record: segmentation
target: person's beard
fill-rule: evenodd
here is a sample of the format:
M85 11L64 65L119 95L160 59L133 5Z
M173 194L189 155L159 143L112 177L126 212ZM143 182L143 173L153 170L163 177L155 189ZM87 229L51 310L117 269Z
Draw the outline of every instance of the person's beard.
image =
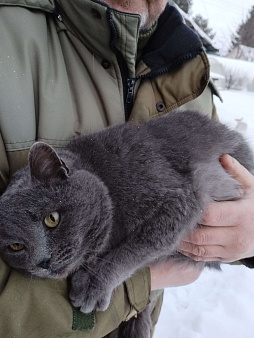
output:
M150 22L149 17L149 12L147 8L145 11L139 14L141 17L140 26L140 30L143 31L148 29L152 26L153 22Z
M140 29L145 30L149 29L158 18L165 8L167 1L168 0L145 0L145 2L139 4L139 0L101 0L109 4L111 7L124 12L139 14L141 17Z

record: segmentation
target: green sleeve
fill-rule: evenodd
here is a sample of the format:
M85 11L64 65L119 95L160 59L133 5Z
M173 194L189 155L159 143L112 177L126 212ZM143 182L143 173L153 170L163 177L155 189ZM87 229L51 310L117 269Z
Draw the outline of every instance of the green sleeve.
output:
M71 337L100 338L105 336L118 327L122 321L128 319L131 315L140 310L149 302L150 288L150 272L148 268L144 269L139 272L124 284L118 287L113 296L112 301L109 307L106 311L88 315L81 314L78 310L73 310L68 300L68 295L67 284L65 280L37 280L25 277L9 267L0 259L0 325L2 337L31 338L45 337L49 338L62 337Z

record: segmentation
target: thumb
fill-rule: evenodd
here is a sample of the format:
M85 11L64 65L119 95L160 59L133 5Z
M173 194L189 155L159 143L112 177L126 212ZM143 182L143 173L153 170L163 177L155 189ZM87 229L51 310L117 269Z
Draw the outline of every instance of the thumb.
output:
M227 154L224 154L220 159L221 164L227 172L235 178L241 185L243 189L254 191L254 176L243 166L234 158Z

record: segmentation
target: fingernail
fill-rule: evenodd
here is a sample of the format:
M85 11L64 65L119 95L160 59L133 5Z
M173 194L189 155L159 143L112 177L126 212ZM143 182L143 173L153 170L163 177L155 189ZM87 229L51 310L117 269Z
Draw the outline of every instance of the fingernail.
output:
M230 165L231 167L235 165L235 159L231 156L229 154L225 154L220 157L220 161L222 165L223 166L227 167L227 165Z
M228 160L232 163L230 164L235 165L235 159L231 156L228 154L227 153Z

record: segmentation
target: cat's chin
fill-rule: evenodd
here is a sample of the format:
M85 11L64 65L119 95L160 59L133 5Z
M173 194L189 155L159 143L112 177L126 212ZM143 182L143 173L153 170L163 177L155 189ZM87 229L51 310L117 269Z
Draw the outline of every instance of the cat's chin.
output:
M60 273L53 273L53 274L51 273L48 277L48 278L53 279L62 280L60 279L65 279L67 278L69 274L68 273L64 273L58 272Z
M49 269L49 274L47 278L58 279L63 279L67 278L70 273L70 271L66 268L60 268L62 269L55 270Z
M34 276L41 279L47 278L54 279L65 279L79 268L79 265L77 265L75 260L75 262L69 262L69 264L66 263L65 265L52 263L47 270L42 268L34 270L32 274Z
M64 268L56 270L50 268L48 269L43 269L31 272L32 273L26 273L26 275L29 275L35 278L36 279L48 279L46 278L53 279L63 279L67 278L70 273L68 270L69 269Z
M50 267L48 271L49 273L48 277L46 278L59 279L64 279L66 278L74 272L79 269L79 266L76 266L76 264L70 264L68 265L63 267L53 268L55 267Z

